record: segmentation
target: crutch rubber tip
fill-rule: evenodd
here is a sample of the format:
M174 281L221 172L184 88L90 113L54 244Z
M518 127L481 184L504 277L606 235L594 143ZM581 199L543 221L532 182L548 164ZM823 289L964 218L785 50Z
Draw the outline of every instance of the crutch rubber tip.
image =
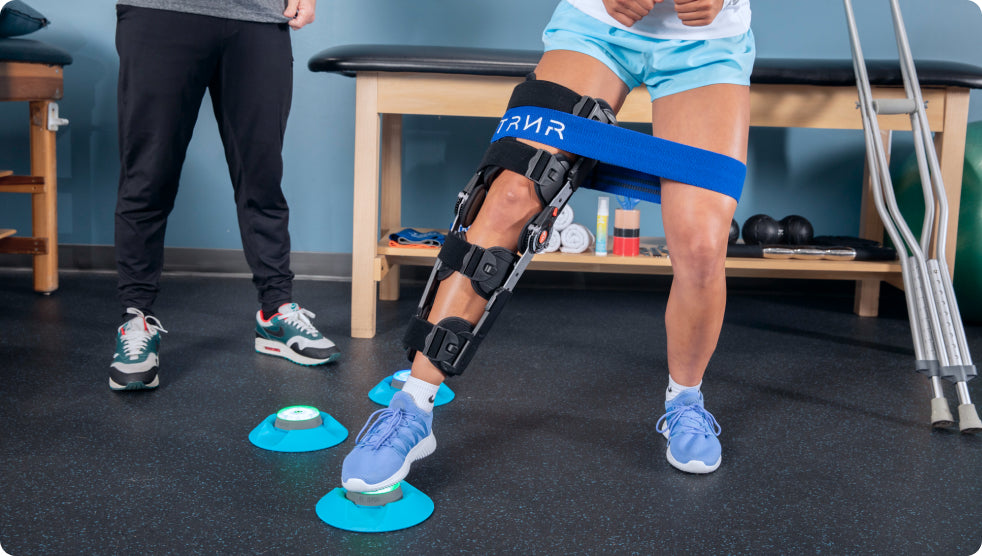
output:
M952 426L955 423L946 398L940 397L931 399L931 423L933 428L944 428Z
M959 420L959 428L962 433L978 433L982 432L982 424L974 404L963 404L958 406Z

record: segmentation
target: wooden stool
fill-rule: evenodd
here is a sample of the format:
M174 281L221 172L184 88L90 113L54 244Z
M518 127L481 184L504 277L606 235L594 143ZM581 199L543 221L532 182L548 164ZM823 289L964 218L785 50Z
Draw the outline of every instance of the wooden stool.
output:
M27 193L32 195L32 236L14 236L12 230L2 230L0 234L0 253L33 254L34 288L37 292L50 293L58 288L57 209L57 173L55 140L58 127L68 122L58 117L58 106L54 101L61 99L63 94L63 66L70 64L73 59L68 53L36 41L25 39L0 39L0 101L17 101L29 103L30 145L30 175L15 175L10 171L0 171L0 193Z

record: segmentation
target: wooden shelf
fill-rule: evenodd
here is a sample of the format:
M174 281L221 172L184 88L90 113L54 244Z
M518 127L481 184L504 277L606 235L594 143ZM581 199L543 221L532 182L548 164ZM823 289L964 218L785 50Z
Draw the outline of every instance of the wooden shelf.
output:
M886 279L900 272L900 264L896 261L844 261L746 258L726 258L726 271L728 276L745 276L822 279L864 279L869 278ZM670 258L666 256L596 256L592 250L581 254L559 253L542 253L535 256L527 268L534 270L553 270L610 273L651 274L672 274ZM395 230L386 230L378 244L376 274L377 278L393 265L430 266L436 258L439 248L395 247L389 245L388 235ZM664 244L656 238L641 238L641 246L657 252L657 246Z
M0 171L0 193L45 193L45 181L43 176L24 176L14 175L10 172L4 173Z

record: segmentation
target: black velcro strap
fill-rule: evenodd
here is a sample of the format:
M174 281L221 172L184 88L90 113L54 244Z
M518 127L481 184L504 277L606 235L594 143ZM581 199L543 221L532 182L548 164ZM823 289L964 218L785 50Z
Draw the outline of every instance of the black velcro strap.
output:
M487 249L468 243L461 232L454 232L447 235L438 257L445 267L458 272L470 279L476 292L486 299L490 298L494 291L503 285L510 273L518 256L505 248L493 247ZM444 279L448 274L441 269L441 275L437 278Z
M545 205L549 204L564 184L571 165L570 160L562 154L554 154L531 146L511 138L505 138L490 144L481 163L481 168L500 167L525 176L536 184L536 192L541 202Z
M448 374L461 374L454 366L454 362L467 342L473 341L472 325L465 320L457 317L450 317L442 320L435 325L415 315L411 320L403 338L403 345L408 351L411 360L416 352L427 357L436 366Z
M503 139L490 144L480 164L479 168L498 167L523 175L527 172L529 163L540 149L507 137L508 140Z
M524 106L534 106L568 113L581 117L606 123L616 124L616 119L609 103L604 100L582 95L566 87L554 82L536 80L532 78L516 86L509 102L508 109Z
M508 105L508 109L521 106L536 106L555 110L570 113L575 105L581 100L582 96L571 89L554 82L535 79L528 79L515 87Z

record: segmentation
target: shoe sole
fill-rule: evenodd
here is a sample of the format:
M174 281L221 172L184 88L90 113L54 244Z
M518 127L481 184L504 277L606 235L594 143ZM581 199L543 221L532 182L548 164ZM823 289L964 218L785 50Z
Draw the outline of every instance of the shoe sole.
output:
M411 464L424 458L433 453L436 447L435 435L431 434L418 443L407 455L402 466L394 474L380 482L373 484L367 484L363 481L359 479L351 479L342 482L342 486L347 490L354 492L369 492L389 487L403 480L408 474L410 470Z
M695 474L707 474L715 471L721 465L721 456L714 464L709 465L699 460L691 460L685 463L681 463L673 457L670 447L670 440L669 445L666 449L666 457L668 462L674 467L684 472ZM669 441L669 432L667 429L660 434Z
M130 382L124 385L116 382L111 378L109 378L109 387L114 391L137 390L147 390L156 388L159 384L159 377L155 376L153 380L149 383L145 383L141 381L136 381Z
M285 358L297 364L305 366L314 366L326 364L337 360L341 356L340 352L331 355L325 359L317 359L304 356L293 351L283 343L256 337L255 342L255 351L258 353Z
M667 461L675 468L688 473L697 474L707 474L716 470L721 465L721 456L714 464L709 465L699 460L692 460L686 463L682 463L675 459L669 447L666 450Z

